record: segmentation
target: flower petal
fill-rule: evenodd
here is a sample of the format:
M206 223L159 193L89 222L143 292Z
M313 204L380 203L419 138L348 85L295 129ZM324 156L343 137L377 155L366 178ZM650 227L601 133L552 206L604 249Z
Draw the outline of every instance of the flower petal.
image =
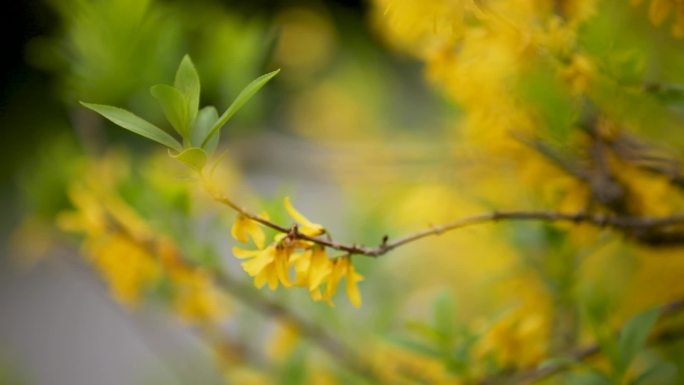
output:
M313 253L311 259L308 276L309 290L313 290L320 286L325 279L330 275L333 265L329 259L323 248L317 248Z
M325 233L325 229L322 225L318 224L312 222L293 207L289 198L287 195L284 199L284 205L288 213L299 225L299 231L303 234L310 236L317 236Z
M243 259L252 258L257 256L262 253L262 250L252 250L242 249L238 247L233 247L232 250L233 253L236 258Z
M348 297L350 301L354 307L358 308L362 305L362 300L360 292L358 286L359 281L363 280L363 276L357 273L354 268L351 262L347 270L346 281L346 290Z
M270 247L265 250L261 252L258 256L246 262L242 263L243 268L249 275L253 277L258 275L262 270L266 269L269 265L273 263L275 256L275 251L273 247Z
M231 229L231 235L237 240L243 243L248 242L250 237L254 241L255 245L260 249L264 247L265 236L263 231L257 222L254 221L242 214L239 213Z
M337 259L333 264L331 272L328 276L326 283L326 289L323 298L331 305L333 305L332 300L341 279L346 272L347 266L347 262L345 257Z

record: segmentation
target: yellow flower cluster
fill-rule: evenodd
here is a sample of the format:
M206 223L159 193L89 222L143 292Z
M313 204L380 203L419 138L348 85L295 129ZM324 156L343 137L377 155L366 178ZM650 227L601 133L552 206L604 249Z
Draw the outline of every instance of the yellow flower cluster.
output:
M518 90L525 75L536 70L535 63L544 62L572 92L587 90L595 71L590 59L576 51L576 32L580 24L594 13L596 0L576 0L559 3L555 6L549 3L520 0L500 0L484 2L461 0L432 0L424 2L415 2L396 0L375 0L377 24L390 42L401 46L425 62L428 77L466 112L457 132L470 142L492 151L514 157L530 152L513 139L513 134L533 135L542 129L535 106L528 105Z
M312 222L296 210L287 196L283 202L288 213L297 223L296 229L287 234L277 234L271 244L265 245L265 236L260 224L243 213L238 215L230 231L236 240L245 243L251 239L257 249L251 250L234 247L233 252L236 257L247 260L241 264L243 268L252 278L257 289L267 284L273 291L281 284L285 287L299 286L307 288L313 300L317 301L324 300L333 306L332 299L342 279L346 279L346 291L350 301L356 308L361 306L361 296L357 285L363 278L355 269L351 262L351 257L347 255L331 259L323 246L299 238L298 234L314 237L322 235L326 232L323 226ZM294 272L293 278L290 270Z
M69 197L75 209L61 214L56 221L62 230L77 233L84 236L83 247L84 255L109 286L112 296L127 307L134 307L140 303L144 295L167 280L171 290L170 306L183 320L193 323L215 322L223 318L226 312L226 297L214 285L209 273L184 263L180 257L177 247L172 241L155 233L131 206L114 193L116 180L123 175L111 175L107 167L126 168L121 163L121 159L110 156L88 171L85 178L72 186L69 191ZM98 176L112 176L104 184Z
M118 223L132 230L135 237L146 235L146 229L126 210L126 206L119 200L111 196L101 200L97 194L83 186L73 186L69 192L69 196L76 209L74 212L64 213L58 217L58 226L64 230L84 234L86 238L83 244L84 251L93 265L109 284L112 295L119 301L128 306L132 306L138 303L145 289L157 284L161 276L160 268L150 253L136 242L135 238L121 234L110 227L108 216L115 214L123 221Z
M498 364L503 367L524 367L536 364L542 360L547 351L547 344L549 329L548 321L544 315L530 311L531 309L512 311L493 325L478 343L475 350L480 359L489 356L495 358Z
M371 362L375 372L386 384L422 384L445 385L460 385L466 382L458 378L445 367L444 363L440 358L423 354L392 344L381 342L369 349L371 352Z

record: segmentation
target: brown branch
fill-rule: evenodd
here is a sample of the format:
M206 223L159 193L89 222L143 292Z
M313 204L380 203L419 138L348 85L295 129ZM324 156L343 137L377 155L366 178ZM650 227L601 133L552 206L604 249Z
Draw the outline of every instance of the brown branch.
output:
M583 347L576 348L563 356L568 358L567 362L546 366L536 368L514 374L505 375L508 380L506 383L522 385L535 383L564 371L570 369L574 362L580 362L590 358L601 352L598 344L593 344ZM669 317L684 311L684 299L679 299L663 306L661 310L660 319ZM650 342L655 344L672 340L674 338L679 338L684 337L684 333L678 330L664 330L657 333L651 338ZM497 383L501 383L501 378L497 377L492 377L481 382L482 385Z
M643 230L661 229L665 227L684 224L684 213L681 213L663 217L636 217L594 214L585 212L573 213L567 213L548 211L498 211L470 216L445 224L433 226L391 241L384 238L381 244L375 247L340 243L332 240L309 236L297 232L295 227L288 228L251 213L235 204L226 197L218 195L214 199L230 207L239 213L265 226L286 234L293 234L298 239L305 240L340 251L355 255L362 255L372 257L379 257L403 245L431 236L436 236L449 231L474 225L505 220L553 222L566 222L590 224L595 226L613 228L624 231L638 239Z
M606 143L610 145L615 155L624 161L631 163L645 171L668 178L671 184L680 189L684 189L684 175L681 170L681 162L663 155L654 155L654 150L647 145L635 138L625 134L612 138L606 138Z

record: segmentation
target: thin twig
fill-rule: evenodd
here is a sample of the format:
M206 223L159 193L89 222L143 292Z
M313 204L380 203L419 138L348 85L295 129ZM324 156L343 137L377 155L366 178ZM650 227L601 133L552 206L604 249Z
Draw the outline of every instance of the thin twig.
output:
M299 232L294 235L299 239L305 240L340 251L355 255L363 255L371 257L379 257L403 245L431 236L437 236L449 231L469 226L504 220L555 222L568 222L589 224L600 227L609 227L629 231L660 228L670 226L684 224L684 213L681 213L663 217L637 217L594 214L585 212L573 213L566 213L550 211L496 211L488 213L480 214L467 217L448 223L431 227L405 236L392 241L384 241L377 247L341 243L331 240L308 236ZM274 230L288 234L292 234L292 227L288 228L251 213L235 204L229 198L219 195L214 195L215 200L228 206L246 217Z

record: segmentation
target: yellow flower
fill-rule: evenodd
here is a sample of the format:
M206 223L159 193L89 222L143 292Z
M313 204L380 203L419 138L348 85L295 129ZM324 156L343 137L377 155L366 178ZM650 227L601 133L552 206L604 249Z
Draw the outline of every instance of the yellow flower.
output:
M352 305L358 308L361 306L362 302L361 296L358 287L358 282L362 280L363 276L356 272L356 271L351 263L351 259L349 255L338 258L335 262L326 283L326 291L323 297L329 304L333 305L332 299L342 278L345 278L347 295Z
M85 235L83 247L90 261L108 284L112 295L120 302L130 307L135 306L140 300L145 290L155 285L160 278L161 270L155 258L134 238L150 236L141 219L136 216L135 212L116 196L80 185L74 185L69 190L69 197L75 207L74 211L61 213L57 219L58 225L63 230L81 233ZM129 234L123 234L112 231L110 223L114 221Z
M170 275L175 292L173 300L176 313L185 321L191 323L216 322L225 317L228 303L227 299L224 295L213 283L210 275L202 270L197 269L195 270L188 270L176 271Z
M312 222L293 207L290 201L289 197L284 197L284 205L289 215L298 223L299 227L299 232L308 236L316 236L324 234L326 231L322 225L318 224Z
M267 353L271 359L280 360L286 359L292 352L299 340L300 335L297 327L289 323L281 323L270 340Z
M267 283L272 290L277 289L279 283L282 283L284 287L290 287L292 284L289 279L288 272L290 249L279 244L271 245L262 250L245 250L237 248L233 248L233 252L236 257L243 259L249 258L250 260L242 263L242 267L250 276L255 278L255 286L260 289Z
M80 185L74 185L69 188L68 193L70 200L75 207L75 211L61 213L57 218L57 224L59 228L65 231L85 233L91 235L100 234L106 231L107 225L107 215L104 209L100 203L99 197L91 191Z
M298 286L307 287L312 298L316 301L323 299L319 288L332 271L333 264L326 253L325 248L321 247L314 247L307 249L300 253L294 254L291 259L291 263L295 266L296 282L294 283Z
M256 221L250 219L242 214L239 213L231 229L232 237L243 243L248 242L250 237L259 249L263 249L265 239L264 232Z
M112 295L120 302L130 307L134 306L139 302L142 295L147 288L151 287L157 283L161 274L160 266L149 253L137 244L126 237L114 234L87 238L84 245L91 261L108 284Z

